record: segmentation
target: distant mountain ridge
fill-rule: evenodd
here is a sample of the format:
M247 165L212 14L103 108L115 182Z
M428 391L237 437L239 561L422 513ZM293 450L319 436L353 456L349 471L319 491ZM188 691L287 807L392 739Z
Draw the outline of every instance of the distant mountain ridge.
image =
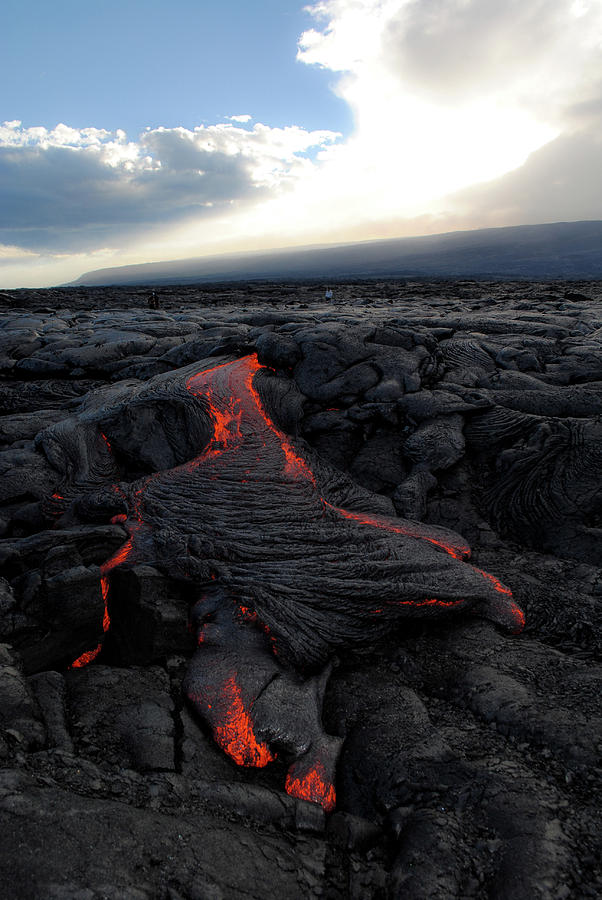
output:
M251 280L321 279L423 277L545 280L602 278L602 220L504 227L334 245L302 247L224 255L99 269L83 274L73 285L189 284L194 283Z

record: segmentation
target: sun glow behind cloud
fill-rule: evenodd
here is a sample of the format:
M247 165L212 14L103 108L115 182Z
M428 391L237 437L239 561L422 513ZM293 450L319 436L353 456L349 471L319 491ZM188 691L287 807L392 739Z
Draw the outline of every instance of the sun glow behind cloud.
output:
M258 211L246 211L228 223L228 239L213 245L216 249L235 249L246 234L254 234L254 246L281 246L287 243L353 239L438 231L448 228L511 223L484 216L475 219L455 197L465 188L493 180L524 165L531 154L560 136L567 124L571 105L584 94L584 85L595 85L594 69L599 72L602 8L599 2L578 8L565 0L509 0L505 5L489 0L324 0L309 7L317 23L299 38L298 60L332 70L338 77L333 89L351 106L356 127L351 138L320 150L316 163L285 197L267 199Z
M355 182L372 209L379 206L382 214L396 210L399 216L441 211L441 198L467 185L494 178L523 164L529 154L561 133L563 108L580 90L584 72L600 44L600 4L587 25L583 19L576 30L575 17L568 3L507 0L506 4L476 0L327 0L310 7L320 26L301 35L298 58L304 62L331 68L341 73L336 89L353 109L357 129L351 140L328 155L336 161L342 184ZM535 26L543 45L532 47ZM586 54L575 60L578 45Z
M352 109L355 131L346 139L328 130L308 132L300 126L274 127L253 121L250 113L229 115L223 123L188 128L149 128L134 141L121 130L111 133L101 128L23 128L17 121L0 128L0 190L5 200L0 220L3 266L9 282L25 284L25 253L32 283L71 279L87 268L241 250L420 233L531 221L538 221L589 216L596 202L576 203L575 198L600 190L594 162L602 128L602 0L407 0L323 0L308 7L315 24L299 37L298 61L333 72L333 89ZM552 191L546 190L552 160L560 172ZM528 173L528 182L507 180L512 171ZM507 195L501 198L495 184L504 175ZM588 171L576 171L577 160L587 162Z

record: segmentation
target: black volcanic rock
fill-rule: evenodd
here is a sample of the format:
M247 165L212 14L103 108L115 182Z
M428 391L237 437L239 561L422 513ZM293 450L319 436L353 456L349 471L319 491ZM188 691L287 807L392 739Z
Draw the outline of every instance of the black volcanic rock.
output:
M5 635L19 652L27 673L37 672L72 661L82 653L97 644L102 637L103 606L98 567L79 565L56 574L47 576L38 570L34 570L14 581L16 595L25 619L15 618L7 630Z
M163 669L152 667L142 669L99 666L70 671L66 677L68 715L74 723L73 731L76 753L85 749L92 759L107 760L114 764L144 772L150 770L175 771L175 757L173 703L169 691L169 680ZM102 734L102 749L93 750Z
M32 692L20 669L18 658L13 655L9 646L5 644L0 644L0 739L11 740L26 749L38 749L44 745L46 736L39 708Z
M260 334L256 341L256 349L258 357L260 363L278 369L285 369L292 368L300 359L302 354L299 346L293 338L285 334L275 334L266 331Z
M409 281L335 285L335 302L324 304L322 283L165 287L160 311L146 308L147 289L65 289L10 293L3 299L0 398L4 493L0 506L0 812L3 830L0 874L15 896L132 898L317 896L377 898L594 897L602 891L599 852L600 611L602 603L600 460L602 293L599 283L549 284ZM458 615L439 607L429 619L404 615L409 579L421 572L424 602L480 588ZM507 635L487 621L497 584L509 585L527 620L523 635ZM454 559L424 538L446 535L460 553L458 532L474 546L471 563ZM317 782L322 773L322 806L330 809L329 777L336 788L335 812L286 793ZM330 658L336 648L333 671L309 672L317 648ZM235 763L251 752L275 758L261 769ZM256 349L267 370L244 375L245 357ZM415 531L414 538L375 528L382 519ZM244 413L241 385L267 415ZM247 443L244 458L230 450L241 436ZM228 458L231 482L219 465Z
M194 649L194 640L188 628L188 615L189 599L182 587L149 566L139 566L122 573L116 572L112 579L109 609L111 620L110 644L107 640L107 647L122 665L148 665L178 655L190 657Z

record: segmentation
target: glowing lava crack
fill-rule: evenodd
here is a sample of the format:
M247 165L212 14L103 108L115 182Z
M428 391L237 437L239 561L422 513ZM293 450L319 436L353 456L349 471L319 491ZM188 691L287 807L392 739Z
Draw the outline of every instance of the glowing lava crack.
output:
M255 355L198 371L180 370L137 387L128 396L65 430L57 426L47 430L55 444L68 440L74 427L94 432L98 439L79 442L106 459L108 454L133 454L119 425L126 413L130 429L140 409L155 416L152 437L138 452L147 464L155 446L177 463L130 485L112 486L128 500L127 543L101 568L105 596L110 571L118 565L153 564L173 577L192 579L204 593L192 614L198 642L184 686L191 704L209 725L218 744L240 765L263 766L278 756L291 764L285 785L288 793L334 808L334 776L341 740L323 733L320 708L328 671L323 668L338 650L353 645L375 643L405 617L451 616L470 607L516 634L525 621L509 590L491 575L464 562L470 551L461 538L449 531L373 513L379 500L308 452L297 449L266 410L276 410L283 415L294 400L294 387L259 366ZM181 441L199 435L195 457L178 447L179 431L166 426L165 404L177 405L186 419ZM65 470L60 499L75 496L82 488L69 483L69 470ZM95 650L73 663L78 666L92 660Z

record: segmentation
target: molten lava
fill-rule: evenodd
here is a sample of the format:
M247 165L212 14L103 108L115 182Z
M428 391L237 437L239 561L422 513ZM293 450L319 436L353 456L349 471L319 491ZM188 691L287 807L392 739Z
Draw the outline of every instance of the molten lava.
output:
M357 522L361 524L391 532L417 538L426 541L443 550L455 559L466 559L470 557L470 548L464 544L453 545L431 536L426 528L422 527L417 523L409 527L407 523L403 525L387 518L382 516L375 516L362 513L355 513L348 510L333 506L322 498L324 505L330 508L343 517Z
M515 622L515 627L512 633L516 634L520 634L523 630L525 626L526 622L525 614L521 608L513 601L512 601L510 605L511 610L513 614Z
M241 691L234 674L224 684L222 699L226 707L222 724L214 728L214 740L239 766L263 768L276 758L270 751L267 745L256 739L250 714L245 708L242 699Z
M112 453L112 448L111 444L109 440L104 432L100 432L100 435L104 442L109 452Z
M333 811L336 805L336 794L334 786L326 776L323 765L319 761L307 773L300 777L293 776L289 773L286 778L285 787L287 793L296 798L320 804L327 813Z
M72 663L70 667L71 669L84 667L96 659L102 648L102 642L97 645L97 647L93 650L85 652Z
M110 618L108 610L108 600L110 588L110 584L108 574L111 570L125 562L131 554L132 548L132 538L130 538L110 559L101 566L101 593L104 604L104 609L102 625L102 631L106 634L110 627ZM70 668L79 668L87 666L90 663L98 656L102 648L102 640L94 649L83 653L71 664Z

